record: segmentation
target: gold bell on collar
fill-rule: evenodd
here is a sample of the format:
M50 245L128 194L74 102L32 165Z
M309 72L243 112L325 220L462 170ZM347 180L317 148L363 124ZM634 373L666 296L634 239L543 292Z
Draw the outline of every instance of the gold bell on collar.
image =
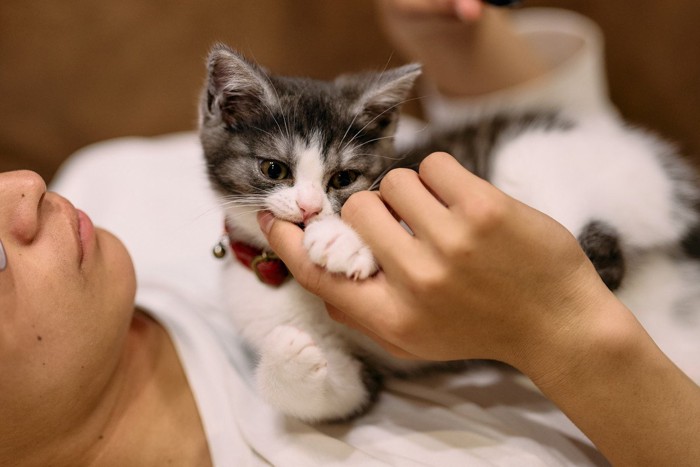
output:
M226 242L229 236L225 235L221 237L218 243L214 245L212 249L212 253L214 257L218 259L222 259L226 254Z

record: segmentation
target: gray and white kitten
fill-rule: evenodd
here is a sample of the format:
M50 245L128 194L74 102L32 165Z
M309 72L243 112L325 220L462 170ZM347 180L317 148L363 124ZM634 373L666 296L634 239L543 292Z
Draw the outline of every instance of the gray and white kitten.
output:
M216 45L208 57L208 77L200 105L200 135L211 184L220 197L230 238L264 249L269 248L257 224L256 213L265 209L279 217L305 226L305 244L313 261L335 272L362 280L378 270L372 255L356 233L338 217L341 206L352 193L370 188L392 166L411 166L433 150L445 150L459 158L462 163L513 196L553 216L577 236L608 286L614 290L624 283L626 259L647 250L674 250L698 224L696 205L700 197L686 167L667 145L648 135L625 127L611 118L577 120L544 113L491 119L447 131L436 131L397 153L393 140L401 103L405 101L421 68L414 64L387 71L343 76L331 82L276 76L225 46ZM321 301L290 279L277 288L265 285L239 261L228 260L224 279L233 321L245 340L257 352L256 381L263 398L285 414L310 422L343 420L360 414L371 406L379 389L378 375L411 372L432 364L397 360L364 336L330 320Z

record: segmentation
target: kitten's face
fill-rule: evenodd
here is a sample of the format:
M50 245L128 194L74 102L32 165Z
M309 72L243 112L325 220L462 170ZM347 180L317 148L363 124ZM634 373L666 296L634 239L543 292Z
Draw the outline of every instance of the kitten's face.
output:
M245 134L232 135L228 143L247 147L244 151L230 151L230 157L209 169L225 199L235 201L237 205L257 206L270 211L276 216L297 223L306 223L318 215L326 215L337 212L350 194L369 187L374 179L380 175L385 165L384 160L379 157L373 157L377 152L375 147L368 149L374 153L368 158L360 147L362 141L348 143L333 139L319 131L314 131L307 136L273 131L266 133L254 130ZM378 141L367 145L378 146L382 141Z
M267 209L278 217L297 223L306 223L315 217L339 212L342 205L352 193L369 188L395 160L392 139L399 104L404 100L420 70L412 65L380 74L368 74L342 77L331 83L295 78L274 77L222 45L211 51L209 59L209 79L201 102L200 133L210 179L225 203L228 218L234 223L247 214Z

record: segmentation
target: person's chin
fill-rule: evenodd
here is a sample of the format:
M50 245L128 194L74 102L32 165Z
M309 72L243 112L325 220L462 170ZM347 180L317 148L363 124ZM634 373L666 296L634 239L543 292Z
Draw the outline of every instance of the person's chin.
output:
M133 262L129 253L125 246L120 239L110 232L100 228L96 229L97 248L96 255L100 258L95 258L96 262L100 263L99 267L107 276L107 283L112 291L120 296L127 295L133 304L136 286L136 280Z

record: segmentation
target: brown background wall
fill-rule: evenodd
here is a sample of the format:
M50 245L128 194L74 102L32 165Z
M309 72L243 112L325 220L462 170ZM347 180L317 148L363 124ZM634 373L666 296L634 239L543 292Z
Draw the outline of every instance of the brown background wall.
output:
M401 63L401 59L383 37L376 20L372 0L227 0L183 0L176 2L161 0L69 0L58 2L39 0L3 0L0 6L0 170L30 167L50 179L60 162L77 149L92 142L123 135L152 135L195 128L197 94L204 75L203 60L211 43L223 40L277 72L329 78L341 72ZM607 57L612 96L627 118L655 129L679 142L687 153L700 162L700 16L700 3L695 0L653 1L567 0L524 0L527 6L557 6L580 11L595 19L603 28L607 38Z

